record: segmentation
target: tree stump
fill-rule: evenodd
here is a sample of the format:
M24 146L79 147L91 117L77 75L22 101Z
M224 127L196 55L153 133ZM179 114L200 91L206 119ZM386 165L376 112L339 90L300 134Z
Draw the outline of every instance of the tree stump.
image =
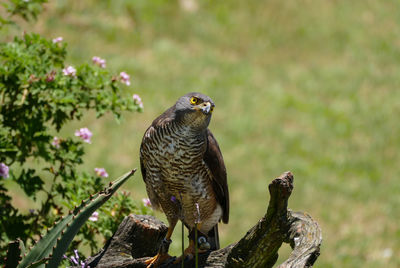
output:
M322 239L322 234L318 223L305 213L287 210L288 200L293 189L293 176L290 172L286 172L270 183L269 190L271 197L266 214L255 226L251 228L241 240L224 248L198 255L198 267L273 267L278 257L278 251L283 242L289 243L293 250L289 258L278 268L295 267L311 267L319 256ZM146 267L144 261L150 256L155 255L167 230L166 225L152 216L134 215L129 215L123 221L113 236L99 253L87 261L89 267ZM163 268L179 268L182 264L173 264L172 260L162 265ZM184 267L195 267L193 259L184 261Z

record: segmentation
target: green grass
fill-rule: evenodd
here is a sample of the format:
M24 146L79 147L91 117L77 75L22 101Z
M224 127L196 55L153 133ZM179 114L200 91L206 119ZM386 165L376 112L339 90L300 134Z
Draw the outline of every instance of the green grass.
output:
M110 117L95 121L92 113L62 131L68 136L76 128L86 126L94 132L93 145L88 145L85 169L90 170L97 166L104 166L114 178L139 165L138 151L143 133L154 118L174 103L179 96L191 91L200 91L209 95L215 100L216 107L210 127L220 144L228 170L231 199L231 219L229 225L220 227L223 246L238 240L265 212L269 197L267 187L272 179L288 169L295 174L295 188L289 203L291 209L306 211L320 223L324 238L321 255L315 267L400 267L400 228L398 223L400 212L400 165L400 120L400 16L398 2L393 0L383 1L361 0L349 1L229 1L198 1L198 10L193 13L184 11L177 1L104 1L58 1L47 5L47 9L33 28L50 38L62 36L69 45L69 62L76 64L90 60L93 55L106 58L108 67L116 71L127 71L133 78L133 85L126 91L141 94L145 107L144 114L125 114L125 120L119 125ZM139 200L146 195L141 177L138 173L125 187ZM172 247L173 253L179 254L180 226L176 231ZM286 246L282 251L281 260L291 252ZM393 254L385 257L384 250L389 248Z

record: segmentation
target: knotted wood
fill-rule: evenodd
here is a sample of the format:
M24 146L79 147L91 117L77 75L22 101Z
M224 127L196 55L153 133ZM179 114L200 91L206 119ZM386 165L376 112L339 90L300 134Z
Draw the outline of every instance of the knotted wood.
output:
M253 227L239 241L224 248L199 255L199 267L273 267L278 257L278 251L283 242L289 243L294 250L286 261L279 266L279 268L294 267L311 267L319 256L322 239L321 230L317 222L308 215L301 212L293 212L287 209L288 201L293 189L293 176L291 172L286 172L270 183L269 190L271 196L267 211L264 217ZM130 215L123 221L114 235L107 243L102 251L88 261L89 267L146 267L144 261L150 256L155 255L167 230L166 225L152 216ZM162 265L163 268L179 268L182 264L173 264L173 258L168 262ZM184 267L194 267L194 260L185 260Z

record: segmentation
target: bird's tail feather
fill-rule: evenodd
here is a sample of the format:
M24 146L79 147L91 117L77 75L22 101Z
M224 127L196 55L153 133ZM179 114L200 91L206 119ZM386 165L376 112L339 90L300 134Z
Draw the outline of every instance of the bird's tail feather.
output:
M220 248L219 237L218 228L218 224L216 224L208 233L208 243L209 241L211 248L209 249L213 250L216 250Z

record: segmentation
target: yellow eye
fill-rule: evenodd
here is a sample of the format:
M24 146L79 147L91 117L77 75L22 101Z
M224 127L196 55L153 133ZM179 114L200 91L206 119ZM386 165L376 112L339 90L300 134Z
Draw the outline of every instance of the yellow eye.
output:
M198 104L199 103L199 99L195 97L191 97L190 102L190 103L194 105L194 104Z

